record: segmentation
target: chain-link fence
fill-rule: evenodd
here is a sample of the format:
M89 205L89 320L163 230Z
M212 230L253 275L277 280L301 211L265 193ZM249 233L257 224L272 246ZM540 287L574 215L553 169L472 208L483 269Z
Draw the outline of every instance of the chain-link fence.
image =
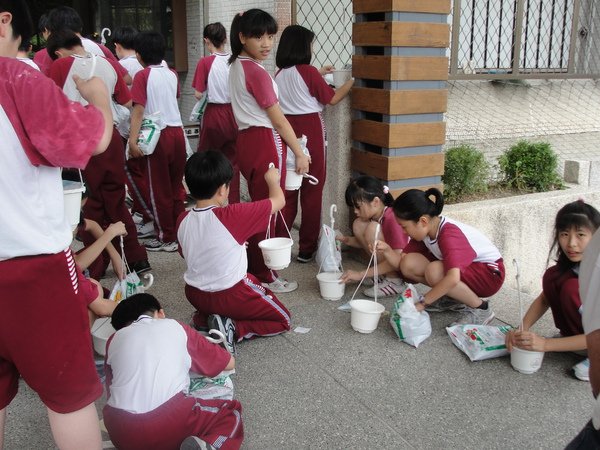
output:
M319 67L330 63L338 69L351 62L352 52L352 0L296 0L296 23L312 30L315 34L315 41L313 45L313 59L312 64Z
M452 15L452 42L450 52L450 79L485 78L587 78L600 76L600 9L595 0L454 0Z

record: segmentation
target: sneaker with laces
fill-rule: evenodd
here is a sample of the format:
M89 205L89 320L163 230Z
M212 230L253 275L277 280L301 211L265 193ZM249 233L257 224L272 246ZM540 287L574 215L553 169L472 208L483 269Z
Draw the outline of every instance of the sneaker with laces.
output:
M225 341L220 344L224 348L231 354L235 354L235 325L233 321L229 318L221 316L217 314L215 314L208 316L207 321L209 331L214 329L220 331L225 337Z
M153 239L143 244L147 251L151 251L156 252L160 251L169 252L174 252L178 250L178 242L163 242L157 239Z
M196 436L189 436L182 442L179 448L181 450L216 450L213 446L201 439Z
M490 306L486 309L472 308L465 306L465 308L461 314L461 318L450 325L450 326L463 325L486 325L492 321L495 315Z
M307 263L313 260L314 258L314 253L304 252L299 252L297 256L296 260L301 263Z
M145 238L155 236L154 223L152 222L147 222L149 223L136 224L136 229L138 236L138 238L142 239Z
M400 279L399 282L393 281L387 278L388 277L383 277L383 281L380 283L378 285L377 297L387 297L397 295L401 293L405 289L405 285ZM363 291L364 295L371 298L375 298L375 286L368 288Z
M373 277L365 277L365 278L362 283L362 285L366 287L370 287L374 286L375 282ZM384 278L383 276L378 276L378 283L380 284L383 282Z
M444 296L434 303L426 307L424 311L431 312L455 312L464 311L467 306L447 296Z
M582 381L589 381L589 373L590 363L589 358L586 358L586 359L577 364L573 366L574 376L578 379Z
M286 293L294 291L298 288L298 283L295 281L289 281L285 279L281 278L276 278L273 282L269 283L264 283L266 282L261 283L263 287L267 288L274 293Z
M131 271L135 271L138 275L145 273L151 270L153 270L152 269L148 261L149 260L139 260L130 265L130 269Z

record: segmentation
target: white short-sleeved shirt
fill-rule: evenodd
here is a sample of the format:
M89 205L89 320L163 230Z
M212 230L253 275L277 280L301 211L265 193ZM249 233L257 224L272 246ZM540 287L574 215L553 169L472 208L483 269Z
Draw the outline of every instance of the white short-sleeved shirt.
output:
M133 81L134 76L140 71L143 70L143 66L139 62L135 55L131 55L120 59L119 64L125 68Z
M107 367L106 382L108 394L107 404L115 408L139 414L154 410L177 394L188 392L190 382L189 375L190 371L210 377L214 377L224 370L230 359L230 355L221 347L209 342L195 330L172 319L156 319L143 314L132 324L117 331L108 342L106 352L106 361Z
M113 120L117 117L114 100L119 104L123 105L130 101L131 97L128 89L122 77L118 76L116 68L119 64L110 61L103 57L94 55L88 52L85 56L73 55L54 61L50 68L49 77L55 81L57 85L62 86L64 93L72 100L80 103L85 106L87 102L81 95L77 89L72 76L76 74L83 79L89 79L92 75L101 79L105 84L108 90Z
M463 269L473 262L494 263L502 257L498 249L485 235L475 228L440 215L440 223L437 234L433 240L427 235L423 241L411 240L404 249L405 253L422 251L424 247L432 253L437 259L442 261L446 271L455 268Z
M207 99L209 103L224 104L231 103L228 81L229 77L229 67L228 60L231 54L227 53L215 53L202 59L198 62L192 83L192 87L199 92L207 92Z
M297 115L308 114L322 111L325 105L330 103L335 93L334 89L327 84L318 70L314 66L302 64L279 70L274 77L279 89L279 100L282 111L287 115Z
M24 63L37 70L40 70L39 66L31 59L26 57L17 57L18 60Z
M278 103L278 90L277 85L262 65L251 58L239 56L231 65L229 76L229 88L233 112L239 129L243 130L252 127L259 127L274 128L265 110Z
M131 92L133 103L142 105L145 109L144 114L149 115L159 112L160 116L162 127L180 127L183 125L177 99L179 96L179 84L177 74L172 70L161 65L146 66L143 70L137 73L133 81Z
M60 167L85 167L102 137L104 122L101 112L91 106L86 108L69 100L55 83L40 72L25 65L16 59L0 57L0 134L2 141L0 145L0 203L2 210L0 217L0 261L16 257L58 253L67 248L72 240L71 229L65 217ZM68 132L58 132L57 119L68 126Z
M187 267L184 277L186 284L207 292L213 292L225 290L233 286L246 276L248 264L245 243L248 238L262 231L266 231L271 212L272 204L268 198L257 202L232 204L225 207L194 208L181 216L177 234L181 252L186 261Z

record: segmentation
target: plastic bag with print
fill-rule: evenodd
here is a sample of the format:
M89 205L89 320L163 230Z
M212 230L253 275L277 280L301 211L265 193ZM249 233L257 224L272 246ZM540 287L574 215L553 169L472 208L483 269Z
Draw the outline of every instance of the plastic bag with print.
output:
M390 324L400 339L410 345L416 348L431 335L431 325L428 313L424 311L418 312L413 301L419 298L419 294L412 284L408 284L394 303L390 317Z

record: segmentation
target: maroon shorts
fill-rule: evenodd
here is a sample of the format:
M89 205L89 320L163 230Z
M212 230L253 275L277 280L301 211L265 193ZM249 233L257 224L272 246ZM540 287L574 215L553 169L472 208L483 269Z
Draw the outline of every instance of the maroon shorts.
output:
M461 270L460 276L462 281L478 296L484 298L490 297L500 290L504 281L505 275L504 260L500 259L493 263L474 262L465 268Z
M45 405L52 410L59 413L74 412L88 405L101 396L102 388L95 367L86 305L78 285L78 271L69 249L57 254L15 258L0 262L0 379L0 409L5 408L17 394L19 374L36 391Z
M186 437L194 435L222 450L232 450L239 449L243 440L243 426L241 416L242 405L236 400L229 401L221 400L203 400L177 393L174 397L150 412L139 414L132 413L106 405L103 410L104 422L112 442L117 448L125 450L147 450L151 449L176 450L180 448L180 444Z

